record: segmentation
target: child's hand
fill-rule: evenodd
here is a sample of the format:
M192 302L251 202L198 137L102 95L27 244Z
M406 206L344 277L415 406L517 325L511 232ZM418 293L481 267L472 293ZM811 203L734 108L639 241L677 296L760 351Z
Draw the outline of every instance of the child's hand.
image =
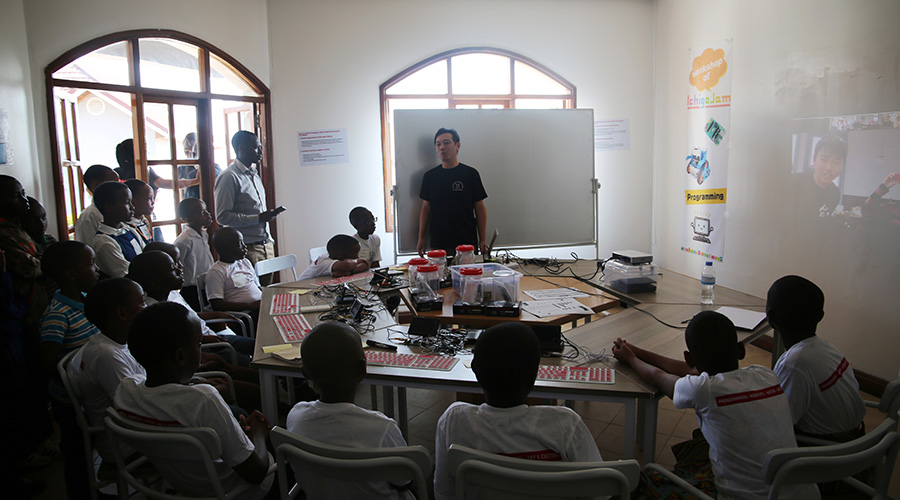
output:
M617 360L630 364L636 357L635 353L631 349L629 345L623 339L619 338L614 343L612 353Z
M896 184L900 183L900 172L895 172L888 175L885 179L883 183L885 187L890 188Z
M256 410L254 410L247 419L242 414L240 417L240 423L242 428L247 435L251 436L256 433L260 433L264 436L267 436L272 426L266 418L266 417Z
M354 271L356 273L364 272L368 270L369 268L369 264L367 260L365 259L357 259L356 264Z

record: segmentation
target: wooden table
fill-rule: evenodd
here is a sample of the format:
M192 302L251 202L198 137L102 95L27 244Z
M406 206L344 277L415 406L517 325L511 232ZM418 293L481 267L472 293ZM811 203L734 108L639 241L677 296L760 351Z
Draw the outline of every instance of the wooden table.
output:
M453 304L459 297L452 288L442 288L443 305L441 311L416 311L409 290L401 290L401 297L412 313L417 316L430 317L440 319L443 324L459 324L477 328L485 328L497 324L509 321L516 321L528 324L561 325L575 322L579 319L585 318L585 315L574 314L540 318L523 310L518 318L478 315L453 315ZM597 288L588 283L573 277L556 276L550 277L538 277L527 275L521 278L520 282L518 300L523 301L535 300L524 293L525 291L561 288L573 288L591 295L589 297L576 299L597 313L616 306L620 303L615 298L603 293L598 293Z

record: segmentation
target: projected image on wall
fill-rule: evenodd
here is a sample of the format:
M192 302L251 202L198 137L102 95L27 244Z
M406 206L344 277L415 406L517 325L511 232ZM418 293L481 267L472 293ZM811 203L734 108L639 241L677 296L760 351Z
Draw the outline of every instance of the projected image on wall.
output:
M802 218L817 218L827 223L850 227L859 226L875 228L879 227L900 229L900 112L891 112L795 120L796 130L792 138L792 165L791 192L796 210L795 214Z

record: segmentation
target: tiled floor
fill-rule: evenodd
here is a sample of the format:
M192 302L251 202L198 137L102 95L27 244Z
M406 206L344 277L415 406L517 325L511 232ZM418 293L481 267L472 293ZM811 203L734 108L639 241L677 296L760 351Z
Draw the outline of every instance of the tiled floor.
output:
M624 408L622 404L575 402L575 409L582 417L595 439L602 456L606 461L623 458ZM434 431L439 418L447 407L455 401L455 393L410 388L407 393L409 424L409 443L423 446L433 453L434 449ZM690 438L693 430L698 427L693 411L676 410L669 398L660 400L657 432L656 462L671 468L675 461L670 449L672 445ZM52 500L65 498L61 461L34 472L27 477L42 480L48 485L43 494L34 498ZM751 364L770 365L770 352L750 346L742 366ZM876 409L869 409L866 419L867 430L875 427L885 418ZM890 493L893 498L900 498L900 461L893 474ZM371 406L369 386L362 386L358 392L356 403L367 408ZM875 400L872 396L862 393L864 399ZM379 398L379 410L384 410L383 403Z

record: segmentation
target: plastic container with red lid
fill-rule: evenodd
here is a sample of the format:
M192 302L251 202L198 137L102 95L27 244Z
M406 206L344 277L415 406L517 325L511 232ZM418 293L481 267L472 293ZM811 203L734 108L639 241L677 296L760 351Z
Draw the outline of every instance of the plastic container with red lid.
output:
M475 248L474 245L464 244L456 247L456 256L454 259L454 265L467 265L475 263L475 257L474 252Z

